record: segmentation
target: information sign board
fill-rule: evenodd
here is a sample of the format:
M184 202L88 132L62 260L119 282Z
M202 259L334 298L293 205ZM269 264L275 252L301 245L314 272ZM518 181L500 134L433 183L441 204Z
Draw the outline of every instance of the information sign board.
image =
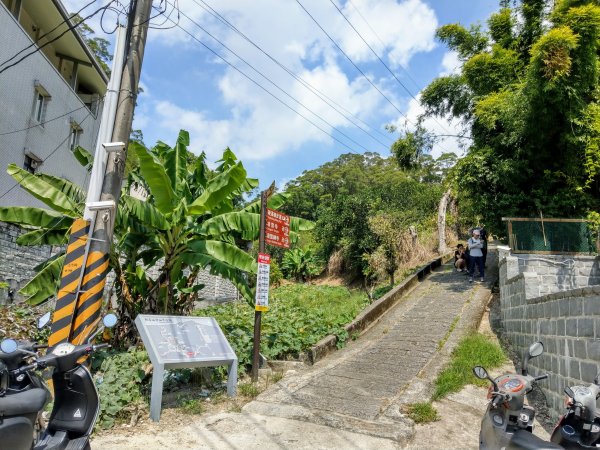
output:
M258 266L257 279L255 303L255 309L258 311L268 311L268 302L270 278L270 255L261 253L258 254Z
M267 207L266 220L265 240L266 244L286 248L290 247L289 235L290 225L290 216L271 209Z
M153 315L138 315L134 322L141 336L153 366L152 391L151 395L150 416L154 421L158 421L160 417L164 371L170 368L205 367L228 365L228 395L235 396L237 381L237 357L214 318L208 317L175 316Z

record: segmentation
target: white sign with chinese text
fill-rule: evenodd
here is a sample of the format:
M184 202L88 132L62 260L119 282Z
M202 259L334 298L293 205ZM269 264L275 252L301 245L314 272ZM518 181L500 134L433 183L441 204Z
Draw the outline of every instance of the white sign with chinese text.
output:
M270 255L261 253L258 254L258 267L256 291L255 304L255 311L268 311L269 282L270 270Z

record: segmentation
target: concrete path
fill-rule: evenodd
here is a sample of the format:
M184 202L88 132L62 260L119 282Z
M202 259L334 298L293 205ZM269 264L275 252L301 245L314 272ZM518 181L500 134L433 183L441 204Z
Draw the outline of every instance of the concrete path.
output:
M450 353L461 337L477 325L490 294L490 286L497 276L496 255L491 253L488 262L489 269L488 282L468 283L466 274L454 272L450 263L436 270L359 338L311 367L288 375L243 408L241 413L225 413L200 419L174 430L161 429L159 424L152 435L136 436L135 431L126 439L107 436L94 440L92 447L107 449L116 448L190 448L273 449L402 448L410 443L415 431L414 423L402 413L404 404L428 400L432 381L448 359ZM439 446L433 444L428 448L459 448L446 443Z
M306 421L404 442L412 436L414 426L402 413L402 403L427 401L427 383L418 383L420 377L430 380L441 364L438 358L449 353L447 346L454 331L464 330L475 308L479 319L490 293L489 283L468 283L466 274L454 272L451 264L446 264L429 276L362 336L346 348L318 363L311 370L283 380L245 407L244 411L253 413ZM496 269L494 255L487 264L492 271L488 279L493 278ZM430 373L421 373L429 367L433 367ZM457 341L455 335L452 344Z

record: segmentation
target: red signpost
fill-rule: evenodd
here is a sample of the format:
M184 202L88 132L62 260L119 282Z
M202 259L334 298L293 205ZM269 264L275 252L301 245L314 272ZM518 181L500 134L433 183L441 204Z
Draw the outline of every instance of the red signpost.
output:
M290 216L289 216L278 211L267 208L266 221L266 229L265 240L266 244L286 248L286 249L290 247L289 235L290 225Z

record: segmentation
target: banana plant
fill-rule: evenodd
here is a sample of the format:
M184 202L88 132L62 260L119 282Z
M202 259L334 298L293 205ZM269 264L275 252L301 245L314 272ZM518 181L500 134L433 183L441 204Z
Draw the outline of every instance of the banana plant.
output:
M199 270L205 269L232 281L247 301L253 304L253 294L247 282L247 274L256 272L256 261L236 244L243 240L255 240L258 236L260 219L258 202L238 211L243 195L258 187L258 181L248 177L243 166L230 149L226 149L215 171L208 167L205 154L195 157L187 150L190 135L182 129L173 148L162 142L150 149L134 141L128 149L138 157L139 165L130 172L120 198L110 261L116 275L116 287L121 313L132 318L139 312L161 312L184 313L190 310L202 286L195 283ZM69 229L74 219L82 215L86 194L77 186L66 180L42 174L32 174L11 164L7 170L23 188L50 208L0 208L0 220L20 225L29 230L17 240L20 245L62 245L67 242ZM41 265L37 274L21 291L31 303L38 304L55 294L59 283L64 255L58 254ZM312 222L291 218L292 233L313 228ZM270 199L269 206L277 209L285 200L285 194L276 194ZM144 201L130 194L133 185L148 195ZM84 155L77 160L89 166L90 159ZM152 268L157 269L155 275L150 275Z

